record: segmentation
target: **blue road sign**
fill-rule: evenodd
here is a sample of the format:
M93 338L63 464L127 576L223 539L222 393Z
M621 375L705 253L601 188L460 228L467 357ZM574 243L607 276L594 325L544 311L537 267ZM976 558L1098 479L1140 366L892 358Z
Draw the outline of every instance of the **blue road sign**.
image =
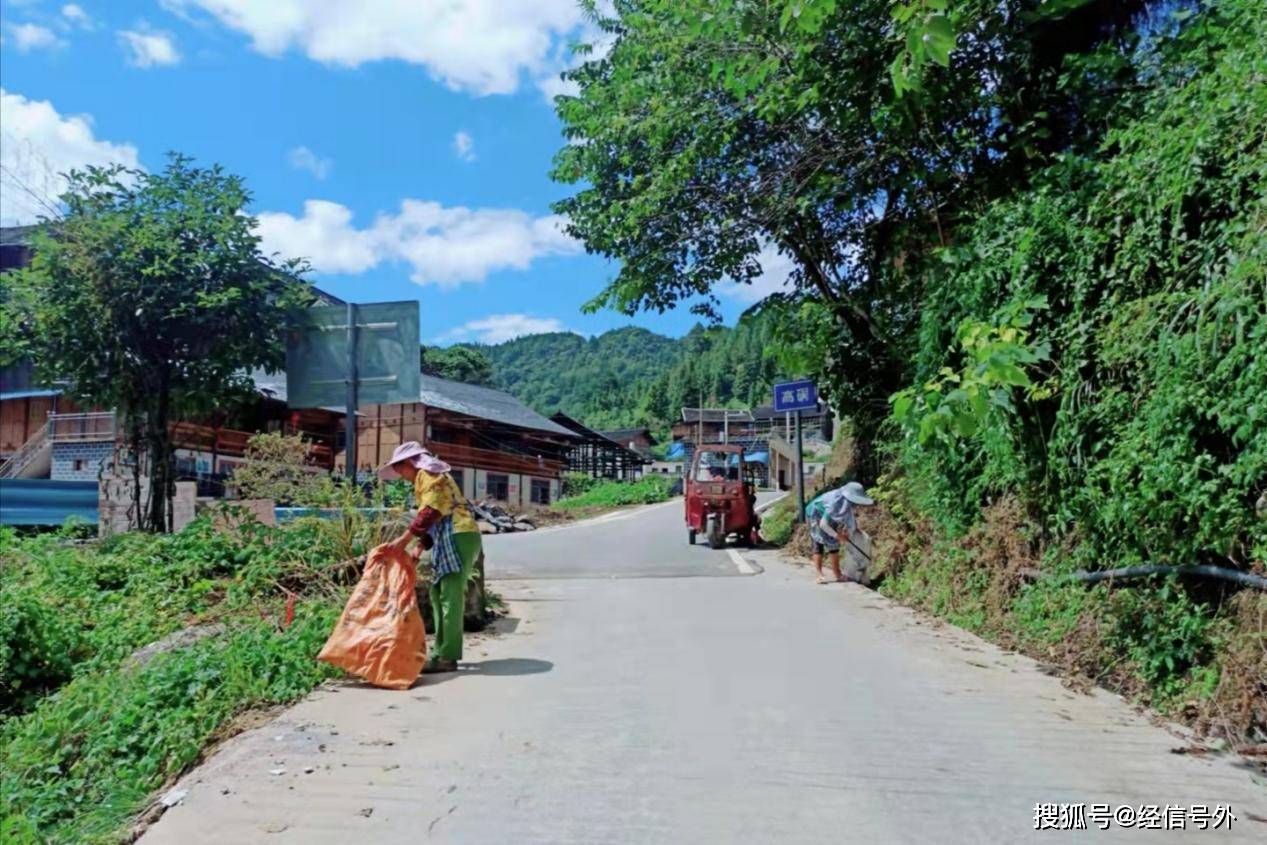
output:
M774 411L779 412L787 412L803 410L816 410L818 406L818 400L816 388L812 381L805 380L774 384Z

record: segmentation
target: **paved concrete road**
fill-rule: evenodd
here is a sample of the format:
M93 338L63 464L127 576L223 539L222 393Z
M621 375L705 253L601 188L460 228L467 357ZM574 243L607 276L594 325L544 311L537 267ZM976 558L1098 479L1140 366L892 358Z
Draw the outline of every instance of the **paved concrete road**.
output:
M1026 659L1001 652L960 631L928 622L853 584L815 587L807 572L760 552L752 556L766 571L753 577L610 577L616 565L627 575L723 574L729 554L686 547L680 533L638 532L669 523L668 508L644 511L609 525L618 542L602 546L588 527L553 532L554 539L499 538L490 544L490 571L554 576L498 583L514 609L511 634L468 644L467 664L458 675L430 676L409 692L387 692L350 684L319 692L264 727L240 736L179 785L189 794L142 839L147 845L239 842L724 843L1053 842L1096 835L1033 831L1034 803L1231 804L1239 820L1228 831L1110 832L1111 839L1262 842L1267 831L1267 796L1234 761L1172 754L1187 743L1135 714L1115 696L1072 694ZM594 560L607 578L563 578L561 572L591 575Z
M488 577L496 579L679 577L731 576L746 574L736 567L733 556L710 549L702 537L695 546L688 545L682 499L678 498L659 505L623 510L570 526L566 525L533 532L486 536ZM771 501L776 494L763 493L758 496L759 505Z

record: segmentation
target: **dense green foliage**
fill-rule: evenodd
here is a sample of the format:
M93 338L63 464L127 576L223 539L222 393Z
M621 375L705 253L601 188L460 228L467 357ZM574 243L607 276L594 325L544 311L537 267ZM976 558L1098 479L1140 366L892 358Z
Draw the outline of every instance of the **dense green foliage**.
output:
M561 499L555 505L558 509L569 510L655 503L669 500L673 480L665 476L650 475L634 482L607 480L601 481L589 486L584 492Z
M1263 635L1261 614L1239 610L1237 634L1218 598L1187 583L1142 585L1130 593L1023 584L1016 571L1025 562L1054 571L1134 564L1202 562L1262 570L1267 560L1267 524L1254 507L1267 486L1267 146L1267 8L1261 0L1121 3L1037 0L839 3L834 0L779 0L769 3L619 2L603 26L615 44L572 74L580 92L557 102L571 143L557 155L555 176L578 187L557 207L589 249L620 261L620 273L592 304L630 311L688 304L708 313L716 285L756 278L763 250L776 249L796 263L788 291L764 301L783 366L813 375L840 412L852 418L864 480L883 479L882 529L890 533L888 590L971 627L1040 650L1051 631L1077 629L1094 677L1111 661L1117 682L1160 695L1227 693L1239 644ZM1267 724L1267 686L1239 689L1252 702L1238 725Z
M31 266L3 276L1 302L22 330L18 342L34 361L41 384L62 383L84 406L115 409L127 423L126 439L134 457L134 504L141 526L153 531L167 530L175 475L169 420L200 419L252 394L251 369L281 369L285 329L312 294L292 276L299 263L275 264L261 252L255 219L245 212L252 198L240 179L217 168L196 168L184 157L172 154L166 167L158 172L94 167L69 173L64 216L33 233ZM148 497L142 498L141 474L149 477Z
M712 406L749 406L769 402L779 366L768 351L773 331L771 320L743 319L736 327L707 329L699 325L678 341L637 328L617 329L587 340L576 334L558 333L527 336L496 345L477 347L492 362L498 384L544 414L562 410L597 430L637 425L662 426L678 420L683 407L705 404Z
M421 361L423 373L455 381L484 386L494 386L495 382L492 361L477 348L466 346L454 346L450 347L426 347L422 349Z
M922 269L926 288L911 375L921 385L961 359L949 342L953 327L978 321L1003 326L1002 312L1037 296L1044 302L1027 328L1042 352L1023 365L1048 387L1035 396L1021 373L980 427L932 443L901 442L901 464L939 504L935 510L966 524L977 504L1013 490L1051 535L1078 538L1094 557L1107 561L1208 562L1239 566L1267 557L1267 525L1254 515L1254 501L1267 483L1267 363L1260 351L1267 346L1267 87L1266 34L1249 23L1260 3L1226 4L1229 15L1240 5L1243 17L1208 15L1142 59L1152 68L1152 86L1106 134L1097 152L1063 158L1035 176L1030 191L994 203L961 230L960 241Z
M228 532L202 518L179 534L164 536L132 534L81 546L53 534L20 539L9 529L0 530L0 609L0 703L6 715L0 726L0 766L3 770L4 841L71 843L118 840L120 829L155 790L196 760L208 741L246 707L294 700L334 672L314 659L342 607L343 595L331 575L345 552L337 526L313 520L274 530L249 521ZM138 649L193 624L223 624L221 632L133 667L127 659ZM293 624L284 627L286 588L300 593Z

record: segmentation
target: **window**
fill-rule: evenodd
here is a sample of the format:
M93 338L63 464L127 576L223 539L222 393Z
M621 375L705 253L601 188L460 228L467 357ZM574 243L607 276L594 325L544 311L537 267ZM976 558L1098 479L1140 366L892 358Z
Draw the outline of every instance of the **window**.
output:
M738 455L734 453L706 451L699 454L698 466L695 481L739 481L739 468Z
M546 505L550 505L550 481L541 479L532 479L530 489L530 501L535 504Z
M73 460L73 470L77 472L82 471L86 469L87 463L86 459L77 458Z
M451 469L450 474L460 491L462 491L465 497L464 475L464 471L460 469Z
M487 475L486 490L486 494L488 498L496 500L505 501L509 500L509 479L507 475L490 473Z

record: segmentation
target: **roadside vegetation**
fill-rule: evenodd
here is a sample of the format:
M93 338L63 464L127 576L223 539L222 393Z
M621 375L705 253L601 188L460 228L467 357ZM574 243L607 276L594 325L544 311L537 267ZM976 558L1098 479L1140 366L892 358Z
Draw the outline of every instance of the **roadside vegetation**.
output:
M584 483L578 479L571 479L571 493L557 501L553 507L565 511L595 510L631 505L656 503L670 500L674 479L662 476L650 475L636 481L599 480L586 477Z
M198 760L204 749L231 728L234 718L250 708L293 701L338 672L314 659L337 619L357 569L342 564L372 541L367 522L348 535L341 524L309 519L276 529L238 518L230 528L202 516L179 535L124 534L104 541L81 542L56 533L25 537L0 528L0 719L0 769L4 770L2 839L9 843L75 843L120 841L131 818L145 807L152 794ZM206 635L176 642L144 659L139 650L184 630Z
M338 619L366 551L398 531L396 511L364 510L361 496L306 468L308 448L298 436L257 434L235 479L242 493L298 505L328 508L325 518L308 517L277 527L264 526L231 504L205 511L179 534L157 535L135 532L96 541L91 526L69 523L56 533L26 535L0 528L0 762L1 838L6 843L109 843L128 840L129 826L159 790L199 760L210 747L235 731L239 718L253 709L292 702L340 672L314 659ZM378 486L372 499L393 508L404 507L409 494L402 481ZM486 593L484 602L494 606L501 600Z
M556 158L555 176L574 190L555 207L589 250L619 262L619 273L591 305L630 313L682 304L713 314L720 286L760 280L775 254L791 268L786 286L756 308L777 327L771 347L784 371L811 376L851 425L850 474L873 487L881 503L869 516L885 592L1240 743L1267 741L1267 596L1215 580L1156 578L1090 586L1059 580L1070 573L1147 564L1202 564L1267 574L1267 297L1267 48L1260 0L1095 2L860 2L797 0L723 10L701 0L654 0L617 9L603 24L610 43L600 56L569 72L578 92L557 101L569 141ZM766 517L766 536L795 540L783 507Z

